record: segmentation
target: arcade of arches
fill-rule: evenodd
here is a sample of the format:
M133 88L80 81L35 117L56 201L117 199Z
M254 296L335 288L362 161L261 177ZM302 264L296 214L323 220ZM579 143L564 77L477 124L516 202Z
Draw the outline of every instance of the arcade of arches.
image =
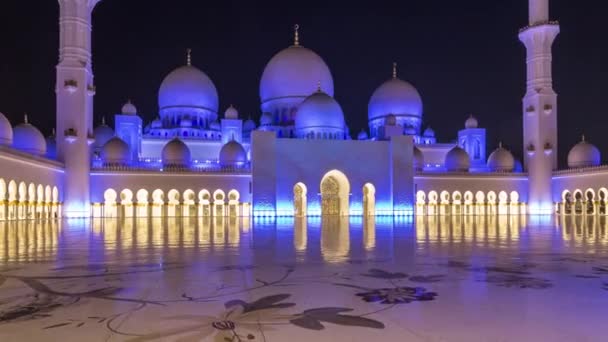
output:
M567 189L563 191L561 197L562 201L557 205L556 210L559 214L566 215L608 215L607 205L608 207L608 189L604 188L600 188L599 190L587 189L584 191L577 189L573 191Z
M508 193L504 191L497 193L493 191L486 193L479 191L474 194L470 191L466 191L463 195L459 190L452 193L445 191L440 192L434 191L427 193L423 191L418 191L416 195L416 216L422 216L445 215L507 215L518 215L526 213L525 204L519 201L519 193L515 191Z
M186 190L182 193L174 189L168 191L166 195L163 190L157 189L151 192L145 189L138 190L135 194L129 189L124 189L119 193L111 188L104 191L104 203L93 203L93 217L204 217L233 217L249 215L249 204L240 202L240 193L236 190L229 190L227 197L223 190L219 189L213 192L203 189L196 193L190 189Z
M59 217L61 212L61 203L59 203L59 192L57 187L48 185L20 182L13 180L6 181L0 177L0 221L17 220L42 219L49 219Z

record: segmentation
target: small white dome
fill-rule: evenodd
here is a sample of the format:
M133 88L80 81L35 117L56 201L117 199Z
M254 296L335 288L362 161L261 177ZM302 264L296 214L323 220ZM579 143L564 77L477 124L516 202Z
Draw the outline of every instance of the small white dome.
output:
M26 115L24 123L20 124L13 128L13 148L29 153L40 156L46 155L46 139L38 129L32 125L28 123L27 117Z
M0 145L11 145L13 141L13 130L11 125L8 119L1 113L0 114Z
M219 160L221 166L239 166L244 165L247 161L247 154L245 150L241 144L234 140L231 140L222 147L220 151Z
M272 124L273 119L272 118L272 114L270 113L263 113L260 119L260 126L271 126Z
M126 104L124 104L121 111L123 115L137 115L137 109L133 103L129 100Z
M467 129L471 129L478 128L478 122L476 118L472 115L470 115L470 116L465 122L465 128Z
M297 132L304 129L324 131L328 129L344 131L344 115L341 107L335 99L329 95L319 90L305 99L298 109L295 121L295 128Z
M501 143L498 148L490 154L487 163L488 169L493 172L512 172L515 167L515 160L511 152L501 146L503 145Z
M232 105L230 105L227 109L224 114L225 119L237 120L239 116L239 114L236 108Z
M128 165L130 162L130 153L128 144L121 139L117 137L113 137L108 141L103 146L101 153L101 158L104 164L109 165Z
M250 118L251 119L246 120L243 125L243 131L251 131L256 129L256 125L254 121Z
M418 147L414 146L414 151L413 155L414 157L413 161L414 169L420 171L424 168L424 156L422 152Z
M598 148L592 144L588 143L583 136L581 142L575 145L570 151L568 155L568 168L578 168L595 166L599 166L601 163L601 154Z
M191 160L191 155L190 150L186 144L179 139L175 138L167 143L163 148L161 155L164 168L165 167L175 167L186 168L190 166Z
M451 150L446 154L444 165L448 172L467 172L470 167L470 158L467 152L463 149L457 146Z
M360 140L368 140L369 138L368 134L365 130L361 130L361 131L358 135L357 139Z
M435 133L433 129L431 127L427 127L424 132L423 135L424 137L431 138L435 137Z
M102 123L94 129L94 135L95 139L94 146L96 148L102 148L115 134L114 130L105 123L105 120L102 120Z

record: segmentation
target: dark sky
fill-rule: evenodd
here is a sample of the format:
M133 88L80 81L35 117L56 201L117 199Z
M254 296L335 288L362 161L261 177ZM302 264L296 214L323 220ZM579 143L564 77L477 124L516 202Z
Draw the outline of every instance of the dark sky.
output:
M374 89L390 77L392 61L399 62L399 76L416 86L424 100L424 125L431 125L443 141L453 140L470 112L488 129L488 148L490 152L500 139L517 154L521 155L521 103L525 82L524 48L517 38L518 29L527 23L527 2L523 0L496 1L478 0L447 1L443 0L355 1L297 1L103 0L94 11L93 49L96 80L95 117L97 123L104 114L109 119L131 97L147 123L157 114L157 91L164 76L174 68L184 64L186 47L192 47L194 64L208 74L219 90L221 110L233 102L243 116L259 117L258 85L265 64L275 53L291 44L293 23L301 24L301 45L311 48L323 57L333 73L337 98L344 110L353 135L367 125L367 103ZM552 0L552 18L560 20L562 31L554 47L554 79L559 98L560 159L563 165L568 149L584 134L608 154L606 93L605 79L608 75L608 26L604 25L607 5L597 0ZM0 110L14 123L21 122L23 112L28 112L32 122L48 134L54 124L55 110L54 83L58 41L58 5L56 0L2 0L0 7Z

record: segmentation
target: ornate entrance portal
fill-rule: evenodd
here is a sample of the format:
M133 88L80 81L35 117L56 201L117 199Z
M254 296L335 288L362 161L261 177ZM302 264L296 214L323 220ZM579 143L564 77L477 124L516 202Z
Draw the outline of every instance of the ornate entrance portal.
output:
M330 177L325 178L321 185L322 203L322 215L341 215L340 206L339 185L338 181L332 176L328 176Z

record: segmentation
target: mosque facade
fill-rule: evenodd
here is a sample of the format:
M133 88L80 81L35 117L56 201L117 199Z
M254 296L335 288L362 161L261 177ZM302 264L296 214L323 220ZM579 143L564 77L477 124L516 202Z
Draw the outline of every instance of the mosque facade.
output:
M557 138L557 99L552 80L552 43L559 33L559 23L549 20L549 0L529 0L529 25L521 30L518 37L526 47L527 83L522 103L524 151L521 162L504 146L487 146L485 130L474 116L466 117L453 142L439 142L432 128L423 126L423 99L416 87L399 76L396 64L386 81L371 92L368 107L368 130L351 133L340 103L335 99L332 72L321 56L303 45L296 25L293 44L273 55L262 72L259 91L261 116L258 122L242 116L233 104L223 111L219 107L219 94L212 80L195 65L190 50L183 65L168 73L158 89L158 114L152 122L144 122L134 103L129 100L114 117L114 128L103 120L95 126L93 115L93 102L96 91L92 66L91 17L98 0L60 0L60 43L56 85L56 134L47 138L24 117L24 122L14 126L0 113L0 221L57 217L238 216L406 215L472 215L571 214L608 215L608 166L602 166L600 151L583 137L568 153L568 169L558 169Z

